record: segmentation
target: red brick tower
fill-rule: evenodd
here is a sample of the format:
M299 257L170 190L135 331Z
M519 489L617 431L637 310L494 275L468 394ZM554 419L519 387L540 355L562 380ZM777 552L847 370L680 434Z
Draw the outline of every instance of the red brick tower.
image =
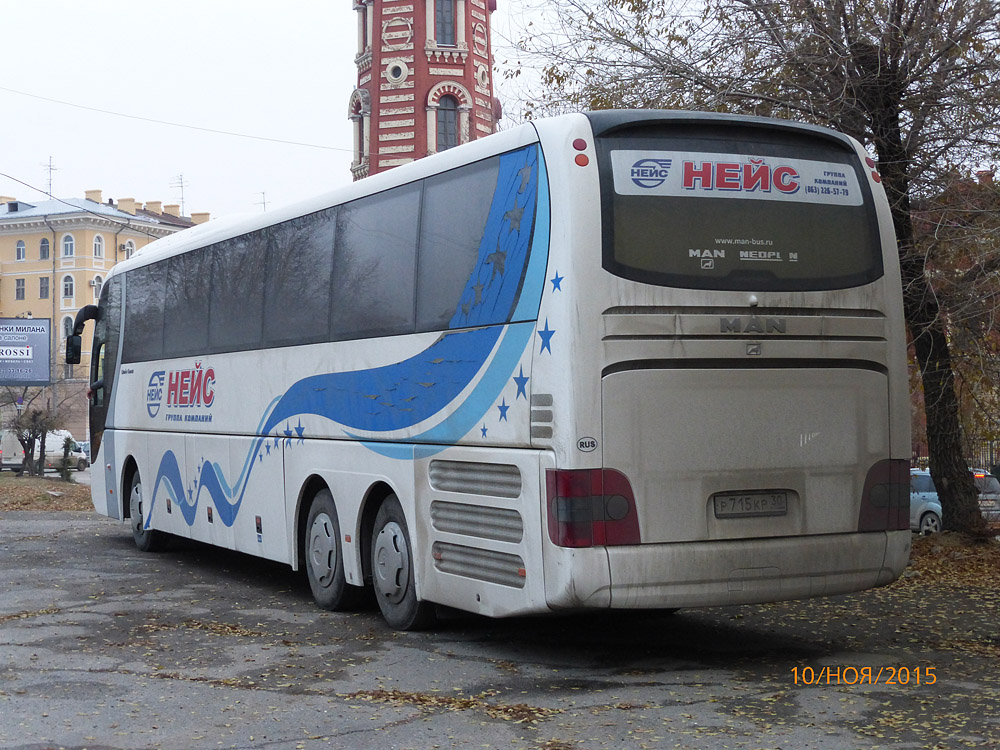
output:
M493 95L490 15L496 7L496 0L353 0L358 16L357 86L350 98L349 116L354 126L354 157L351 169L356 180L494 132L501 110Z

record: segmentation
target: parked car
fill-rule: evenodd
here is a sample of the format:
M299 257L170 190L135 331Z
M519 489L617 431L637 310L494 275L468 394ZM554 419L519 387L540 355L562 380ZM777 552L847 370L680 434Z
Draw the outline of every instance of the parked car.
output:
M1000 523L1000 479L982 469L971 469L979 494L979 506L985 520L989 523Z
M924 535L939 532L942 527L941 523L942 511L937 491L931 478L929 470L919 469L910 469L910 529Z

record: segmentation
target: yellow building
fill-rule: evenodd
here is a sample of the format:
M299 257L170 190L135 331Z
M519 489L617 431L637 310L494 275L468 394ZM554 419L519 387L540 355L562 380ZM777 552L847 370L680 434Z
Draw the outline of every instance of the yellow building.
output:
M70 367L64 364L64 343L79 309L98 300L104 280L112 267L152 241L208 220L208 213L181 216L179 206L153 202L141 203L131 198L103 201L100 190L92 190L82 199L26 201L0 195L0 318L49 318L52 322L52 380L57 382L56 398L61 411L66 412L68 429L80 440L86 438L86 405L82 395L89 372L92 325L85 328L82 364Z

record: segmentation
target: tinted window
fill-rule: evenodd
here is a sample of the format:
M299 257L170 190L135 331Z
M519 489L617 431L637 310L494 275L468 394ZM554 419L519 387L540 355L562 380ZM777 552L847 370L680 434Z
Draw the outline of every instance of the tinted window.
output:
M184 356L204 352L208 344L208 322L212 256L210 251L204 249L173 257L161 264L166 266L166 284L164 313L163 356L168 357Z
M127 324L123 360L127 362L156 359L162 356L164 298L165 294L165 265L161 263L140 268L128 273L126 277L126 312Z
M995 477L991 475L985 475L983 476L975 476L974 478L977 488L980 493L1000 493L1000 481Z
M420 193L420 185L409 185L343 205L340 210L332 282L332 336L336 339L359 338L412 332L414 328L414 279Z
M271 237L272 243L265 288L264 347L308 343L328 340L330 313L330 287L337 216L337 209L330 209L280 224L272 229Z
M936 489L930 476L925 474L919 475L911 475L911 491L923 493L932 492L936 492Z
M417 280L417 331L446 330L460 303L462 295L478 261L480 246L485 236L499 169L499 159L491 159L429 179L425 182ZM481 288L479 296L470 300L470 304L483 300ZM504 319L509 311L503 310Z
M844 288L870 282L882 275L881 253L868 177L855 153L839 141L790 132L716 126L646 128L598 140L604 219L604 266L614 274L647 283L692 288L735 290L814 290Z
M212 249L212 286L209 301L209 324L208 351L215 352L255 349L261 346L264 299L264 279L267 268L267 233L262 230L215 244Z

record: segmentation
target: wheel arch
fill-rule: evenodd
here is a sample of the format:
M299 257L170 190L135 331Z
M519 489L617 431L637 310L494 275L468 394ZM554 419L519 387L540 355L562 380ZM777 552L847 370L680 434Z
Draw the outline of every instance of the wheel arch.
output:
M313 500L320 491L329 490L333 496L333 491L325 480L317 474L311 474L301 485L295 507L295 536L294 557L292 561L292 570L301 570L305 556L306 524L308 519L309 509ZM334 495L334 503L336 499Z
M121 506L122 518L131 518L131 513L130 504L128 499L133 478L138 472L138 466L137 462L133 456L129 455L124 461L119 490L119 497Z
M372 584L371 550L372 540L376 517L379 509L387 497L398 494L386 481L378 481L369 488L364 498L359 516L359 530L362 573L366 584Z

